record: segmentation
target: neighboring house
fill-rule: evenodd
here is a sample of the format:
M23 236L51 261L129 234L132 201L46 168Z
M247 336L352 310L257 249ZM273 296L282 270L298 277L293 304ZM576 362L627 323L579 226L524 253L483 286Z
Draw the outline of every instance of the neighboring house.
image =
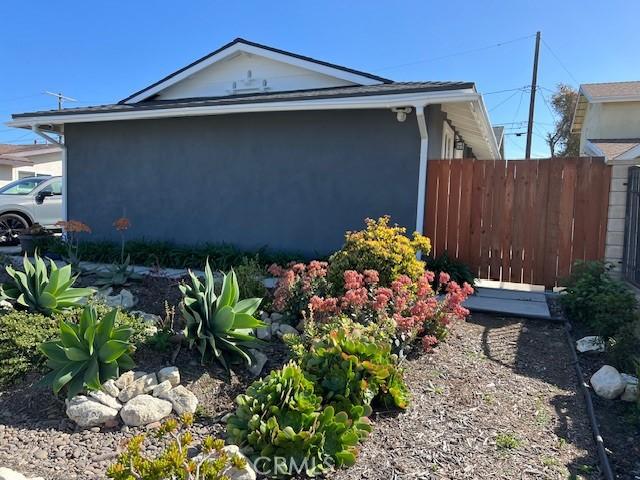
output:
M578 102L573 120L571 132L580 135L580 154L588 156L602 156L612 167L612 175L605 255L605 260L614 264L616 271L620 269L624 253L625 218L628 174L629 166L640 164L640 81L624 82L584 84L580 86Z
M129 236L186 243L226 242L245 248L268 246L275 249L324 254L341 245L345 230L361 228L364 218L390 214L395 222L422 232L428 158L463 156L492 159L500 155L482 97L471 82L399 82L244 40L238 39L112 105L16 114L8 125L31 129L40 134L64 134L66 152L64 185L67 218L82 220L91 226L94 238L114 238L112 221L124 213L133 221Z
M0 186L4 186L12 181L22 178L32 176L53 175L51 176L61 175L62 169L62 150L59 146L52 144L30 144L22 145L0 144Z

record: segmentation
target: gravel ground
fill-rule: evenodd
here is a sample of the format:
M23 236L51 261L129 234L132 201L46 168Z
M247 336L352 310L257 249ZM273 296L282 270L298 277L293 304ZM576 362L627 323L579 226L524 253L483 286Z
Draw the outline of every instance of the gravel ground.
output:
M436 353L407 361L406 376L413 395L412 406L405 412L378 412L374 418L374 432L363 446L356 466L329 476L336 479L437 479L490 478L494 479L567 478L570 472L592 479L598 478L595 451L581 398L576 392L575 379L560 327L544 323L475 315L470 321L456 326L448 342L437 349ZM141 429L111 429L79 431L63 415L63 404L47 391L34 388L32 378L0 395L0 464L33 475L41 475L47 479L100 479L125 440ZM230 383L222 370L194 365L193 357L181 351L175 362L183 372L183 381L200 398L202 414L195 425L196 438L207 434L222 435L224 428L218 419L233 408L232 400L251 380L245 376L233 376ZM149 370L171 363L171 353L144 351L137 357L140 368ZM269 368L278 367L287 357L282 345L270 352ZM157 451L159 445L155 442L148 451Z

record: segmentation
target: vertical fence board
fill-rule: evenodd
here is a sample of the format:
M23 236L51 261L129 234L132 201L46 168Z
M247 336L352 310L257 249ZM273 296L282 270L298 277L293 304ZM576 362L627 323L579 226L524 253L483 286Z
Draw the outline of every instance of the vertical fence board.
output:
M467 263L478 277L507 281L540 284L550 288L569 275L574 261L581 259L602 259L604 255L611 169L599 158L556 158L552 159L508 161L464 159L444 160L430 160L428 164L425 215L425 233L431 237L435 255L447 250L451 256Z

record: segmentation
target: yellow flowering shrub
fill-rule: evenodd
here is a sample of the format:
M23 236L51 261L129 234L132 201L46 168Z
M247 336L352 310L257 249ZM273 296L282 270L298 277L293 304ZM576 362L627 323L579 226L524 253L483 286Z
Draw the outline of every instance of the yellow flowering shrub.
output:
M365 219L366 226L364 230L346 233L344 246L330 257L328 277L335 288L341 289L343 282L343 275L345 271L350 270L361 272L368 270L377 270L379 274L379 285L384 286L389 286L393 280L404 274L416 281L425 272L425 263L416 258L417 251L421 251L423 256L430 254L431 246L430 239L415 231L410 239L406 234L406 228L397 225L389 226L390 216L383 216L377 220Z

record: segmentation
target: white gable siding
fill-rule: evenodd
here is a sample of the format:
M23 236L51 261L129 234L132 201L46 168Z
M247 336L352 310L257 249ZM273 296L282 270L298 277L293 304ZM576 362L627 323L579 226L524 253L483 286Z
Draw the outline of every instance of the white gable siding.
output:
M253 93L261 91L285 91L356 85L355 83L333 77L316 72L270 59L255 54L239 53L230 58L219 61L160 92L157 98L163 100L197 97L220 96L233 94L233 83L236 82L237 89L236 93ZM253 81L248 84L244 82L250 70ZM263 90L263 81L266 81L266 90ZM241 90L248 87L252 89L248 90Z

